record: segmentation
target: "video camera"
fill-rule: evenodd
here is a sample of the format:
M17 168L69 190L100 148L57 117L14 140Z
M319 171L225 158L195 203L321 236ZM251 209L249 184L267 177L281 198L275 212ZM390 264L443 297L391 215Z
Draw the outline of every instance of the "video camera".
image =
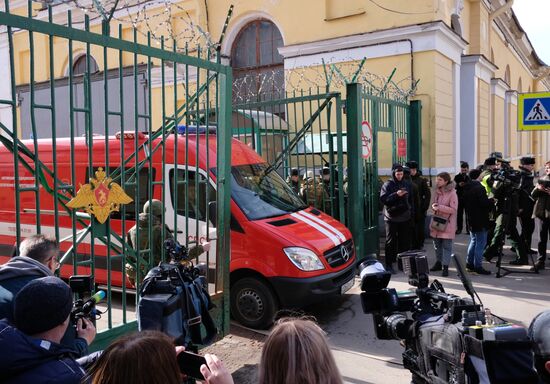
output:
M183 261L188 261L189 259L188 249L184 246L174 239L171 238L164 241L164 247L166 251L170 258L170 261L174 263L179 263Z
M92 295L90 294L93 290L93 281L91 275L74 275L69 278L69 285L73 293L75 293L77 297L73 304L73 308L70 315L71 323L75 327L79 318L87 318L92 321L95 327L96 319L100 318L102 313L96 308L96 304L105 298L105 292L101 290ZM87 294L91 296L87 300L83 299Z
M501 167L493 176L493 180L501 182L514 188L519 190L521 182L521 171L513 169L508 162L501 162Z
M399 255L404 271L415 290L397 291L393 288L387 288L391 276L376 259L367 260L360 265L361 289L361 300L364 313L373 315L376 338L386 340L391 339L402 340L405 350L402 355L404 367L412 373L412 383L465 383L468 376L469 382L486 383L536 383L537 375L533 368L531 348L525 328L507 323L476 302L475 297L479 299L459 260L453 255L463 285L470 297L464 298L446 292L438 280L429 283L427 257L422 252L410 251Z

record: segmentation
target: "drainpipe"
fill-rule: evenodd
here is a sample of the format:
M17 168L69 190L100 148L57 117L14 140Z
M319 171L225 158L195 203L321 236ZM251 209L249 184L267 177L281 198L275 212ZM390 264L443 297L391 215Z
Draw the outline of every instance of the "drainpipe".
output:
M489 21L491 22L502 14L506 12L512 8L514 1L515 0L508 0L504 5L499 8L498 8L491 13L489 17Z

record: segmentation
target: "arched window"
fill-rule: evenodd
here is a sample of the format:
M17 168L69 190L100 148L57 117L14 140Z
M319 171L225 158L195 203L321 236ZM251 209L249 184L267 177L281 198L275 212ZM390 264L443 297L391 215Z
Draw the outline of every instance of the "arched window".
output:
M270 20L260 19L247 24L239 33L233 44L231 52L231 64L233 68L234 84L234 98L236 102L256 99L274 98L284 93L284 73L283 58L278 52L278 48L284 46L281 34L276 26Z
M505 71L504 77L504 81L506 82L508 86L511 86L510 72L510 68L509 65L507 65Z
M73 75L81 75L85 73L86 72L87 58L88 56L84 54L84 55L79 56L73 64ZM99 68L95 60L92 56L89 57L90 61L90 68L89 73L92 74L98 71L100 69Z

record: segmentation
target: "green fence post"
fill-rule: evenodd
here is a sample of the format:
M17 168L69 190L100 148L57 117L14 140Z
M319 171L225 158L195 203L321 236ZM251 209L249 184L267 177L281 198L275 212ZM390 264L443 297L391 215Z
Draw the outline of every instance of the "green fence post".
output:
M364 212L364 190L362 148L361 134L362 112L362 101L360 84L355 83L346 84L346 112L347 134L348 166L348 208L349 216L348 220L351 230L355 246L356 256L357 263L364 258L364 238L363 234L364 230L362 213Z
M415 160L418 162L420 170L422 167L422 138L421 115L421 101L416 100L410 102L409 125L409 130L407 147L408 159Z

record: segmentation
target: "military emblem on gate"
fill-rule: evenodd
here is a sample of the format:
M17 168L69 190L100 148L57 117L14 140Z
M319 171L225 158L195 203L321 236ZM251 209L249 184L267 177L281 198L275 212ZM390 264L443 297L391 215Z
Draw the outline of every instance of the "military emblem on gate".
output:
M67 203L67 206L75 209L80 208L84 208L87 213L96 217L97 221L102 224L107 220L111 212L118 212L121 204L127 204L133 201L117 183L113 182L111 178L107 177L102 167L99 167L95 173L95 178L92 177L89 184L80 185L77 195Z

